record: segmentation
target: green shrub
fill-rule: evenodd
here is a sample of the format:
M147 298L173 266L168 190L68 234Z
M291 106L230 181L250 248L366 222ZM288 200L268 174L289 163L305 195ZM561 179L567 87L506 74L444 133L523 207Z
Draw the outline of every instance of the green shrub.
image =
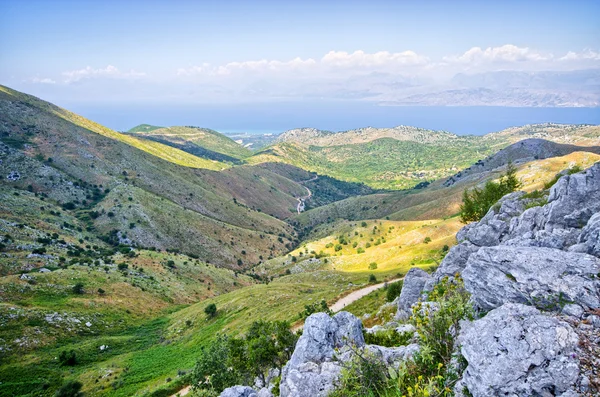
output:
M78 381L70 380L61 386L57 391L54 396L57 397L80 397L85 395L80 391L82 387L82 383Z
M342 373L339 384L338 389L329 394L330 397L364 397L377 396L383 394L388 387L388 370L385 364L379 359L367 351L360 351L356 350L353 358L349 364L345 364Z
M391 302L399 296L401 292L403 284L402 280L395 282L388 285L386 293L386 298L387 302Z
M389 347L402 346L407 345L411 339L413 335L412 333L399 333L392 329L373 333L364 333L365 342L368 344L372 344L376 345Z
M377 279L375 275L374 274L370 274L369 277L368 282L371 283L376 283L377 281Z
M304 311L300 313L299 317L300 319L304 319L311 315L312 314L319 312L324 312L330 315L332 314L332 313L328 306L326 301L322 299L320 303L314 303L310 305L305 305L305 307Z
M216 304L212 303L205 307L204 311L207 316L211 318L215 317L217 310Z
M75 294L83 294L85 293L84 289L84 285L82 282L78 282L73 286L72 291Z
M474 221L478 221L483 218L492 206L505 195L513 192L522 185L516 176L516 168L510 163L509 163L505 174L500 178L500 182L489 181L485 184L484 189L474 188L470 191L466 189L463 193L463 201L460 207L460 216L461 222L466 223Z
M230 366L228 362L229 354L229 342L228 337L220 336L212 343L202 349L192 373L192 384L194 389L205 389L219 392L228 387L241 383L241 375Z
M76 353L73 349L69 351L62 351L59 356L59 361L62 366L73 366L77 365L78 361Z
M377 268L378 267L376 262L371 262L368 267L371 270L376 270Z
M290 358L298 338L289 328L289 323L281 321L268 322L260 320L253 323L244 338L232 338L225 336L218 337L216 341L203 349L192 374L192 382L194 388L219 392L228 387L238 384L251 384L257 376L264 381L268 370L272 368L281 369Z

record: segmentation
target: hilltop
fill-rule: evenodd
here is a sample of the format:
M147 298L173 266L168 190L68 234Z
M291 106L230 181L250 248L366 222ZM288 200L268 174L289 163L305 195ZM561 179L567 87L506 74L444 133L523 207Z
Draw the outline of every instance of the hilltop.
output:
M305 128L289 130L278 136L275 142L294 142L307 145L322 146L331 146L364 143L370 142L382 138L392 138L401 141L413 141L421 143L436 143L445 142L457 138L456 135L443 131L437 131L407 126L398 126L391 128L380 128L368 127L345 131L335 132L320 130L312 128Z
M127 132L137 137L162 143L182 150L193 155L211 160L237 164L241 164L243 159L251 155L252 152L228 137L216 131L209 129L191 126L157 127L141 128L139 126Z

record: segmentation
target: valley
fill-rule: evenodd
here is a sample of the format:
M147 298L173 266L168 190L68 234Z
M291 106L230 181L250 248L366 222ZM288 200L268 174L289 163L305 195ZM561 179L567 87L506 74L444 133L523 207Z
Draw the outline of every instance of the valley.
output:
M30 95L0 85L0 396L52 396L66 380L79 380L88 396L169 396L188 386L198 355L220 335L243 336L254 321L286 321L298 329L309 313L325 306L334 310L344 307L372 327L392 320L397 308L385 305L386 290L374 288L382 283L401 279L414 267L433 273L457 241L456 234L464 226L458 218L464 191L499 179L510 163L515 166L521 189L533 195L563 170L590 167L600 161L600 126L543 124L512 128L479 136L463 136L411 127L367 128L338 132L304 128L247 141L245 136L230 137L208 128L189 126L162 127L142 124L122 134ZM77 364L67 365L59 360L61 353L75 351ZM212 317L204 310L213 303L217 311Z

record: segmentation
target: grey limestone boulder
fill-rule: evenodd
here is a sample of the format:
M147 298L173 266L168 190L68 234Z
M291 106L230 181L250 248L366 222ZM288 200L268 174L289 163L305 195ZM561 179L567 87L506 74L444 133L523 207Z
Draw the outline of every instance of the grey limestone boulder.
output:
M550 248L498 246L496 247L484 247L469 257L466 267L462 274L466 288L472 295L472 299L476 307L485 311L493 309L507 302L527 304L546 310L560 310L565 304L577 304L587 309L600 308L600 281L595 277L600 271L600 260L590 255L568 252Z
M440 264L430 279L428 279L424 287L424 291L431 291L434 285L440 282L445 276L453 277L457 274L461 274L465 267L470 255L479 250L480 247L475 245L468 241L462 243L452 247Z
M600 258L600 211L592 216L580 234L578 244L574 245L569 248L570 251L587 253Z
M386 347L375 345L367 345L365 349L388 366L397 369L401 363L411 358L419 349L419 345L415 343L404 346L392 347Z
M251 388L247 386L233 386L226 389L221 393L219 397L257 397L257 393Z
M576 356L578 337L569 324L552 317L541 314L538 310L532 307L519 304L508 303L490 312L484 317L474 322L463 321L458 339L462 354L468 363L462 378L457 384L456 389L457 395L462 395L463 388L467 389L473 397L501 396L575 396L575 385L579 376L579 362Z
M600 212L600 161L583 172L565 176L559 179L557 183L551 188L547 208L546 219L547 217L546 229L550 231L556 227L563 228L582 228L595 213Z
M303 333L298 342L290 360L283 368L280 386L281 397L316 397L325 396L334 389L342 369L341 362L350 359L351 355L346 351L350 345L361 349L365 344L362 329L362 324L360 320L348 312L341 312L332 317L324 313L317 313L309 316L305 322Z
M432 277L422 269L413 267L409 270L404 279L402 288L398 303L398 309L397 318L407 318L410 314L412 305L418 301L424 289L426 283Z

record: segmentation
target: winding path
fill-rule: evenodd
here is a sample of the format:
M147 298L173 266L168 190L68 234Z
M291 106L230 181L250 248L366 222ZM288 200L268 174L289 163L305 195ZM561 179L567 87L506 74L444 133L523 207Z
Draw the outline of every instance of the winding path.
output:
M297 208L297 210L298 214L299 214L304 211L305 206L304 202L311 197L312 197L312 193L310 189L307 187L303 185L307 191L308 194L299 198L295 199L298 201ZM303 181L297 183L302 184L313 181L318 179L318 175L316 175L316 176L310 179Z
M382 288L387 285L403 279L403 278L398 278L381 283L368 286L352 292L336 301L332 306L331 304L330 310L335 313L341 311L347 306L364 297L374 291ZM292 327L292 331L295 332L303 328L303 324L298 324Z

